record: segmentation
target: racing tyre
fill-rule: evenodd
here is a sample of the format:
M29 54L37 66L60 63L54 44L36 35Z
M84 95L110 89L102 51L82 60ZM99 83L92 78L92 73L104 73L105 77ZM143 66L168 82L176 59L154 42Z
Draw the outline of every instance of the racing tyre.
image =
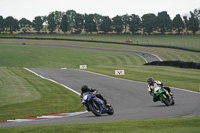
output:
M175 103L174 99L172 97L171 101L172 99L171 105L174 105Z
M167 97L163 95L161 95L160 98L163 103L167 106L171 105L170 104L169 101Z
M109 108L108 106L109 112L106 114L110 115L113 115L114 114L114 110L112 106L110 106Z
M89 108L92 112L93 114L97 116L101 116L101 114L99 106L94 102L95 105L91 104L89 104Z

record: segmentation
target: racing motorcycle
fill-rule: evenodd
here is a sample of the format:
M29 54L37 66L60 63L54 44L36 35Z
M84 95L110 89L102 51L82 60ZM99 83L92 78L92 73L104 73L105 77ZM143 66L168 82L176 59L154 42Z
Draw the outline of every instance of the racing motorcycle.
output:
M167 106L174 105L175 103L174 99L173 98L169 93L168 91L163 88L163 86L156 86L154 89L154 94L155 94L157 99L158 99Z
M110 104L108 108L104 103L105 102L94 95L96 94L92 93L88 92L89 93L84 93L82 97L81 96L82 100L82 105L85 106L86 106L87 110L87 111L91 111L94 115L98 116L102 116L100 115L107 113L108 115L112 115L114 114L114 110L112 106Z

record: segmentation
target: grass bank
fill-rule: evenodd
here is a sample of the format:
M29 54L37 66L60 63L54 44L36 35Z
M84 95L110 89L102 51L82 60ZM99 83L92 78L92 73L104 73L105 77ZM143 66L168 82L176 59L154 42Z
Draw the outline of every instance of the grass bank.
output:
M59 133L63 132L76 133L82 132L80 133L89 133L93 132L98 133L125 133L123 132L130 133L153 133L158 132L167 133L171 132L176 133L184 132L185 133L198 133L200 130L200 125L199 127L200 121L200 117L198 116L199 117L183 118L173 118L153 119L133 120L106 122L84 123L68 124L45 125L29 126L14 127L4 128L0 128L1 133L19 133L23 132L36 133Z
M98 48L117 49L129 50L140 51L151 53L157 55L163 60L178 60L190 62L200 62L200 53L194 52L185 51L166 48L156 48L148 47L132 46L117 44L110 44L100 43L84 42L80 42L64 41L46 40L35 40L17 39L0 39L0 43L16 43L20 44L24 43L35 44L54 44L63 45L78 46L91 47Z
M122 36L112 35L113 36L107 35L109 36L103 35L62 35L54 36L38 35L24 36L19 35L15 35L15 37L20 37L39 38L50 38L69 39L81 40L96 41L101 41L112 42L125 43L126 40L132 40L133 45L134 44L145 45L166 46L182 48L190 49L195 50L200 50L200 37L198 36L147 36L149 35L143 36L133 36L127 35Z
M0 121L3 121L11 119L24 118L28 118L48 114L61 113L81 111L85 110L81 105L79 96L74 94L69 90L57 84L40 78L22 68L14 67L0 67Z
M136 55L126 53L110 52L99 51L76 49L68 48L36 46L20 45L4 45L0 44L0 58L1 62L0 67L4 67L5 66L10 67L45 68L60 68L79 69L79 65L84 64L88 64L88 70L112 76L114 76L114 70L119 69L123 69L126 71L126 75L121 77L128 79L146 82L147 77L151 77L152 76L156 79L158 79L170 86L187 89L189 90L198 91L200 83L199 79L200 75L200 71L193 69L185 69L172 67L150 66L142 66L146 62L142 58Z

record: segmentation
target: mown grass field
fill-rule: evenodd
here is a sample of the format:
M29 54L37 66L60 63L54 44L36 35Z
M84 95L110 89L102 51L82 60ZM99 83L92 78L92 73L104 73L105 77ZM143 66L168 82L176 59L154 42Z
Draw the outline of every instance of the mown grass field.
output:
M114 42L118 42L125 43L126 40L132 40L132 43L135 44L144 45L142 44L149 45L153 45L170 46L184 48L196 50L200 50L200 37L198 36L147 36L135 36L125 35L121 36L109 35L87 35L89 36L83 35L66 35L50 36L52 35L46 36L47 35L39 36L35 35L27 36L23 36L22 34L22 37L29 37L36 38L34 37L43 38L60 38L69 39L86 40L103 41ZM17 34L16 37L18 36Z
M20 67L0 67L0 121L11 120L19 118L27 118L44 115L58 113L58 112L62 113L71 112L82 111L85 109L81 107L80 99L78 95L74 95L71 91L59 85L40 78L27 71Z
M200 53L196 52L191 52L187 51L179 50L164 48L145 47L137 46L133 46L117 44L113 44L97 43L82 42L66 41L45 40L36 40L18 39L0 39L0 43L16 43L23 44L21 43L40 44L56 44L63 45L78 46L93 47L98 48L117 49L129 50L140 51L148 52L159 56L162 60L178 60L185 61L200 62Z
M88 70L113 76L114 76L114 69L125 69L126 75L120 78L142 81L146 82L147 77L153 76L155 79L159 79L167 85L186 89L196 91L198 91L200 83L200 71L196 69L184 69L172 67L144 66L142 65L146 62L140 57L132 54L85 50L54 47L43 47L23 45L0 44L0 110L0 121L9 119L24 118L54 113L71 112L84 110L85 109L80 107L80 101L79 97L63 87L40 78L23 69L23 67L32 68L61 68L66 67L72 69L79 69L80 64L88 64ZM52 125L16 127L10 128L0 128L0 132L84 132L90 132L94 131L99 132L156 132L154 131L168 132L167 128L170 127L169 131L180 132L185 131L196 132L200 131L198 126L200 121L198 117L194 117L190 118L176 118L160 119L140 120L136 120L113 122L107 122L93 123ZM72 45L107 48L144 51L158 55L164 60L172 59L179 60L200 62L200 54L198 53L160 48L134 47L133 46L109 44L93 43L68 42L64 41L47 41L25 40L14 40L0 39L0 43L20 43L24 42L29 43L34 43ZM65 102L70 101L71 103Z
M86 123L66 124L45 125L31 126L12 127L8 128L0 128L1 133L22 133L26 132L31 133L83 133L89 133L93 132L98 133L158 133L156 132L165 133L182 133L180 132L187 133L199 133L200 129L200 125L199 127L200 121L200 117L198 116L199 117L185 118L175 118L155 119L135 120L116 121L112 122L104 122Z

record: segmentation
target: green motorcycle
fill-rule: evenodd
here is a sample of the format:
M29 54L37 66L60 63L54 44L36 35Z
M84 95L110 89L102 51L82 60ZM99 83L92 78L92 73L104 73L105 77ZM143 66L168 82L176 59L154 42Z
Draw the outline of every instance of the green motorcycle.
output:
M169 91L167 91L162 87L164 86L156 86L154 89L154 93L157 99L158 99L167 106L174 105L175 103L174 99L173 98L171 93L171 95L167 92Z

